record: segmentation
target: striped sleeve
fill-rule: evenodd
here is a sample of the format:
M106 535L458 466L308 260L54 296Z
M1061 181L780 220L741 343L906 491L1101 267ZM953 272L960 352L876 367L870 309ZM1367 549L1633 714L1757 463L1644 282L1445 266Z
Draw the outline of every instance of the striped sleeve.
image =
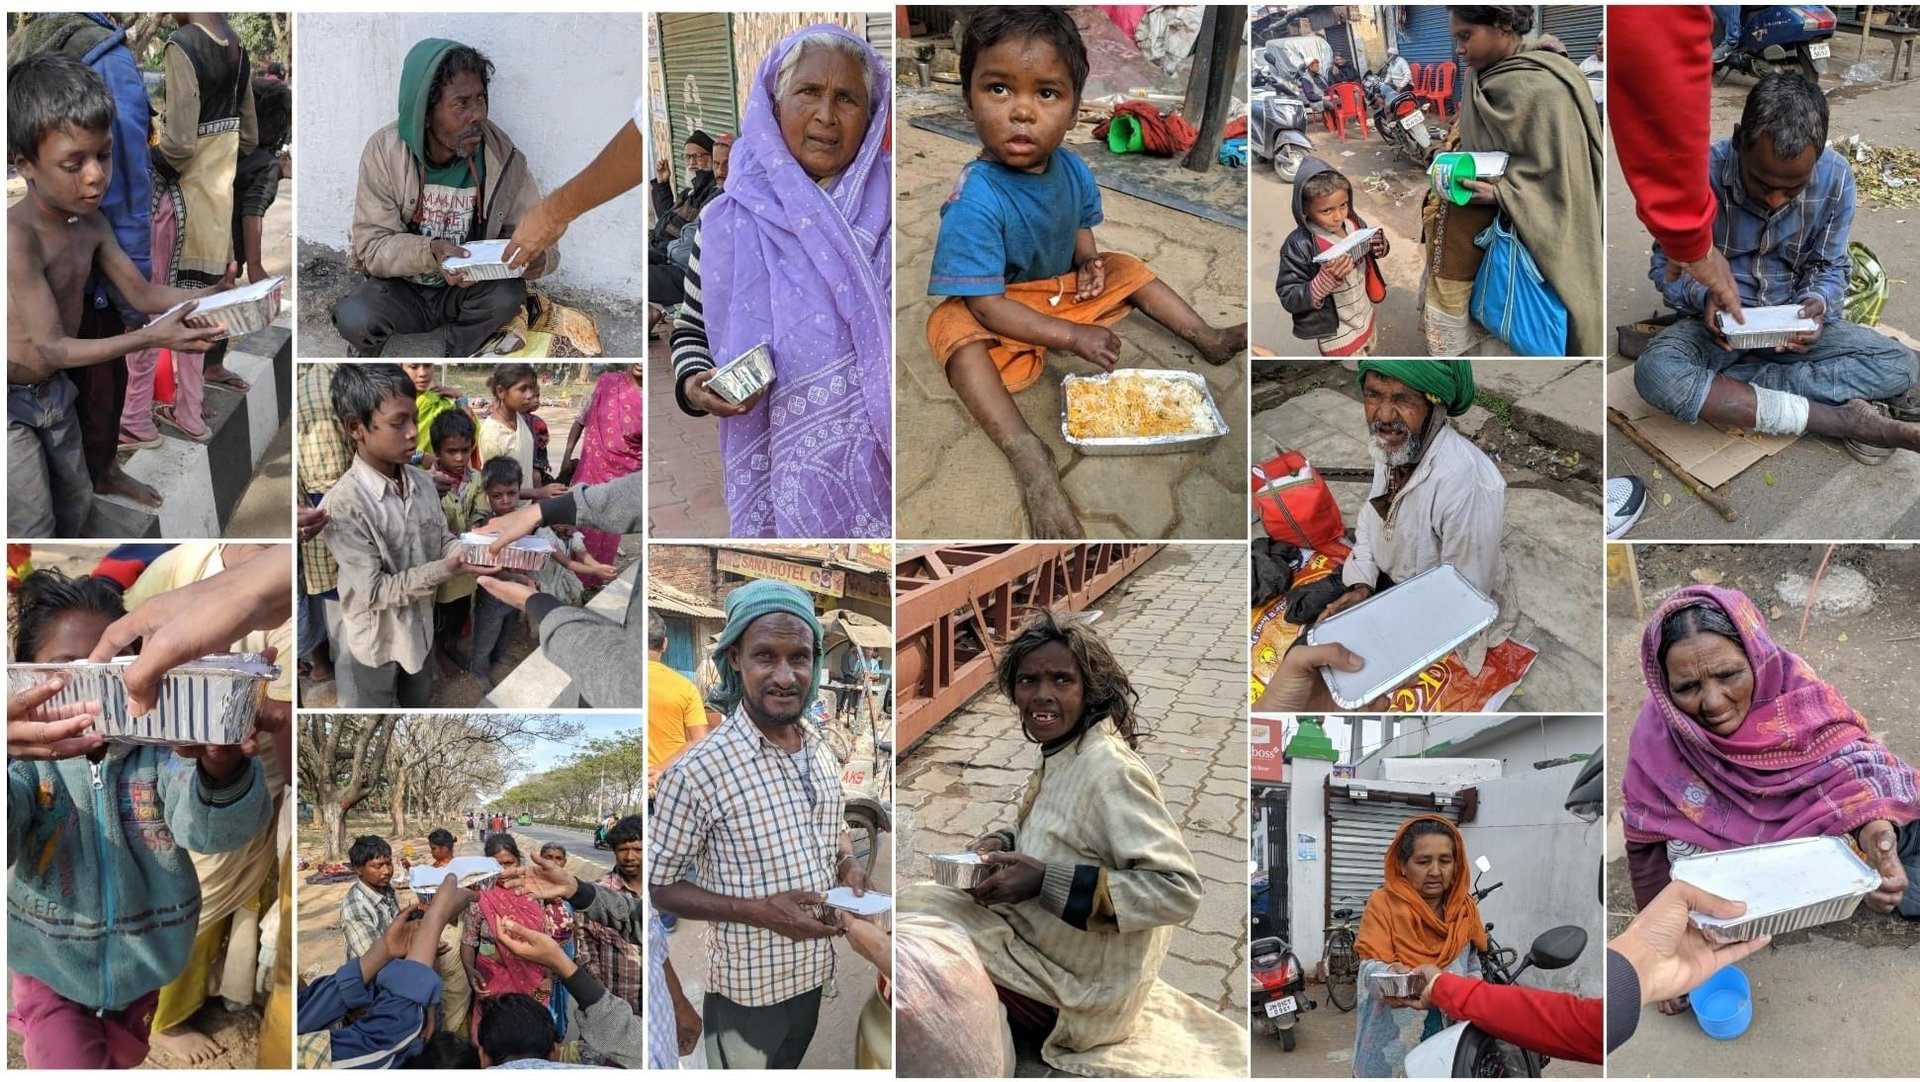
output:
M684 299L671 338L671 352L676 403L686 413L693 416L705 416L705 412L692 406L685 394L685 380L694 374L715 367L711 356L702 303L701 282L701 246L697 222L688 227L696 230L684 284Z

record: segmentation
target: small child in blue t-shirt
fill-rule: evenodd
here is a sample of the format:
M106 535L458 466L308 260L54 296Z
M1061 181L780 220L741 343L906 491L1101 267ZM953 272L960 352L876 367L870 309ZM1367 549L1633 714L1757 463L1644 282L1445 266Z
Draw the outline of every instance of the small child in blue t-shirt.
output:
M1109 329L1136 308L1196 347L1211 364L1223 364L1246 347L1246 325L1214 328L1135 256L1098 251L1092 229L1102 221L1101 199L1091 172L1078 155L1059 146L1075 123L1089 68L1086 48L1066 9L1049 7L982 7L969 20L959 67L967 103L983 148L980 158L966 166L944 206L929 288L930 294L949 298L936 307L927 325L928 342L959 397L1007 458L1018 480L1034 537L1078 537L1084 534L1043 442L1031 431L1012 396L1040 379L1048 349L1066 350L1110 372L1118 359L1121 340Z

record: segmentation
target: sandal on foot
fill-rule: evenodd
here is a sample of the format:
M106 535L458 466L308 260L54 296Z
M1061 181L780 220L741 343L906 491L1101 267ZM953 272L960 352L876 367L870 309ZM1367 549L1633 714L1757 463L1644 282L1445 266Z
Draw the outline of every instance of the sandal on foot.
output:
M203 429L196 433L186 428L176 420L171 405L158 404L153 407L153 414L157 423L187 439L197 442L207 442L212 434L210 429Z
M1856 461L1867 466L1879 466L1892 456L1894 448L1865 443L1851 438L1842 440L1844 450ZM1889 409L1884 403L1855 400L1846 404L1844 408L1861 412L1869 412L1883 418L1892 416Z
M162 447L163 441L158 435L151 438L142 438L123 430L119 433L117 450L122 452L155 449Z
M249 392L251 388L248 382L230 371L225 371L218 377L208 374L205 379L208 384L222 386L243 395Z
M1895 420L1911 423L1920 423L1920 384L1916 384L1901 394L1881 401Z

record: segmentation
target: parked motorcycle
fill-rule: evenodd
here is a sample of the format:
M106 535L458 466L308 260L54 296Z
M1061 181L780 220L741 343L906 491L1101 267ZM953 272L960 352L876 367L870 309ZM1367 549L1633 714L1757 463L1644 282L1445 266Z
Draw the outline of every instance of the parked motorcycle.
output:
M1836 27L1836 19L1830 7L1816 5L1777 5L1742 8L1742 24L1735 47L1715 62L1716 77L1731 70L1757 78L1774 73L1797 73L1816 84L1828 68L1831 55L1831 39Z
M1302 161L1312 152L1312 144L1305 132L1308 114L1307 104L1295 83L1277 73L1264 56L1255 60L1253 76L1253 96L1250 111L1250 149L1256 158L1270 161L1282 182L1292 183Z
M1500 1040L1468 1021L1448 1027L1410 1050L1404 1063L1408 1078L1539 1077L1551 1059L1544 1055ZM1485 924L1489 947L1482 960L1483 979L1492 983L1513 985L1529 969L1563 969L1578 959L1587 943L1588 933L1580 926L1566 925L1549 929L1534 940L1525 958L1517 964L1514 950L1501 946L1493 938L1494 923ZM1482 888L1479 880L1490 871L1490 864L1484 855L1475 861L1476 871L1473 894L1477 904L1505 885L1501 881Z
M1362 80L1363 92L1368 106L1373 127L1397 153L1424 171L1430 162L1445 132L1435 132L1429 124L1424 108L1410 89L1394 90L1377 74L1370 73Z
M1293 1051L1296 1045L1294 1029L1299 1014L1318 1005L1304 996L1306 984L1305 973L1298 959L1283 940L1277 937L1263 937L1252 940L1250 970L1250 1008L1253 1013L1263 1017L1278 1037L1283 1051Z

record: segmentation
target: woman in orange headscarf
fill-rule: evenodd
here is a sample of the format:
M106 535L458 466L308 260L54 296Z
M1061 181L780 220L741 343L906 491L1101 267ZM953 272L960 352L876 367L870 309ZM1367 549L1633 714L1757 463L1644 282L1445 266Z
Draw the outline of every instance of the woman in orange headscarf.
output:
M1480 976L1480 956L1488 947L1487 935L1463 869L1466 862L1463 839L1452 823L1438 816L1422 815L1403 823L1384 857L1385 885L1373 892L1363 910L1356 951L1359 958L1357 1024L1353 1060L1355 1077L1391 1077L1399 1073L1409 1047L1443 1028L1438 1010L1419 1013L1416 999L1381 996L1375 989L1375 976L1391 972L1408 972L1425 963L1467 976Z

